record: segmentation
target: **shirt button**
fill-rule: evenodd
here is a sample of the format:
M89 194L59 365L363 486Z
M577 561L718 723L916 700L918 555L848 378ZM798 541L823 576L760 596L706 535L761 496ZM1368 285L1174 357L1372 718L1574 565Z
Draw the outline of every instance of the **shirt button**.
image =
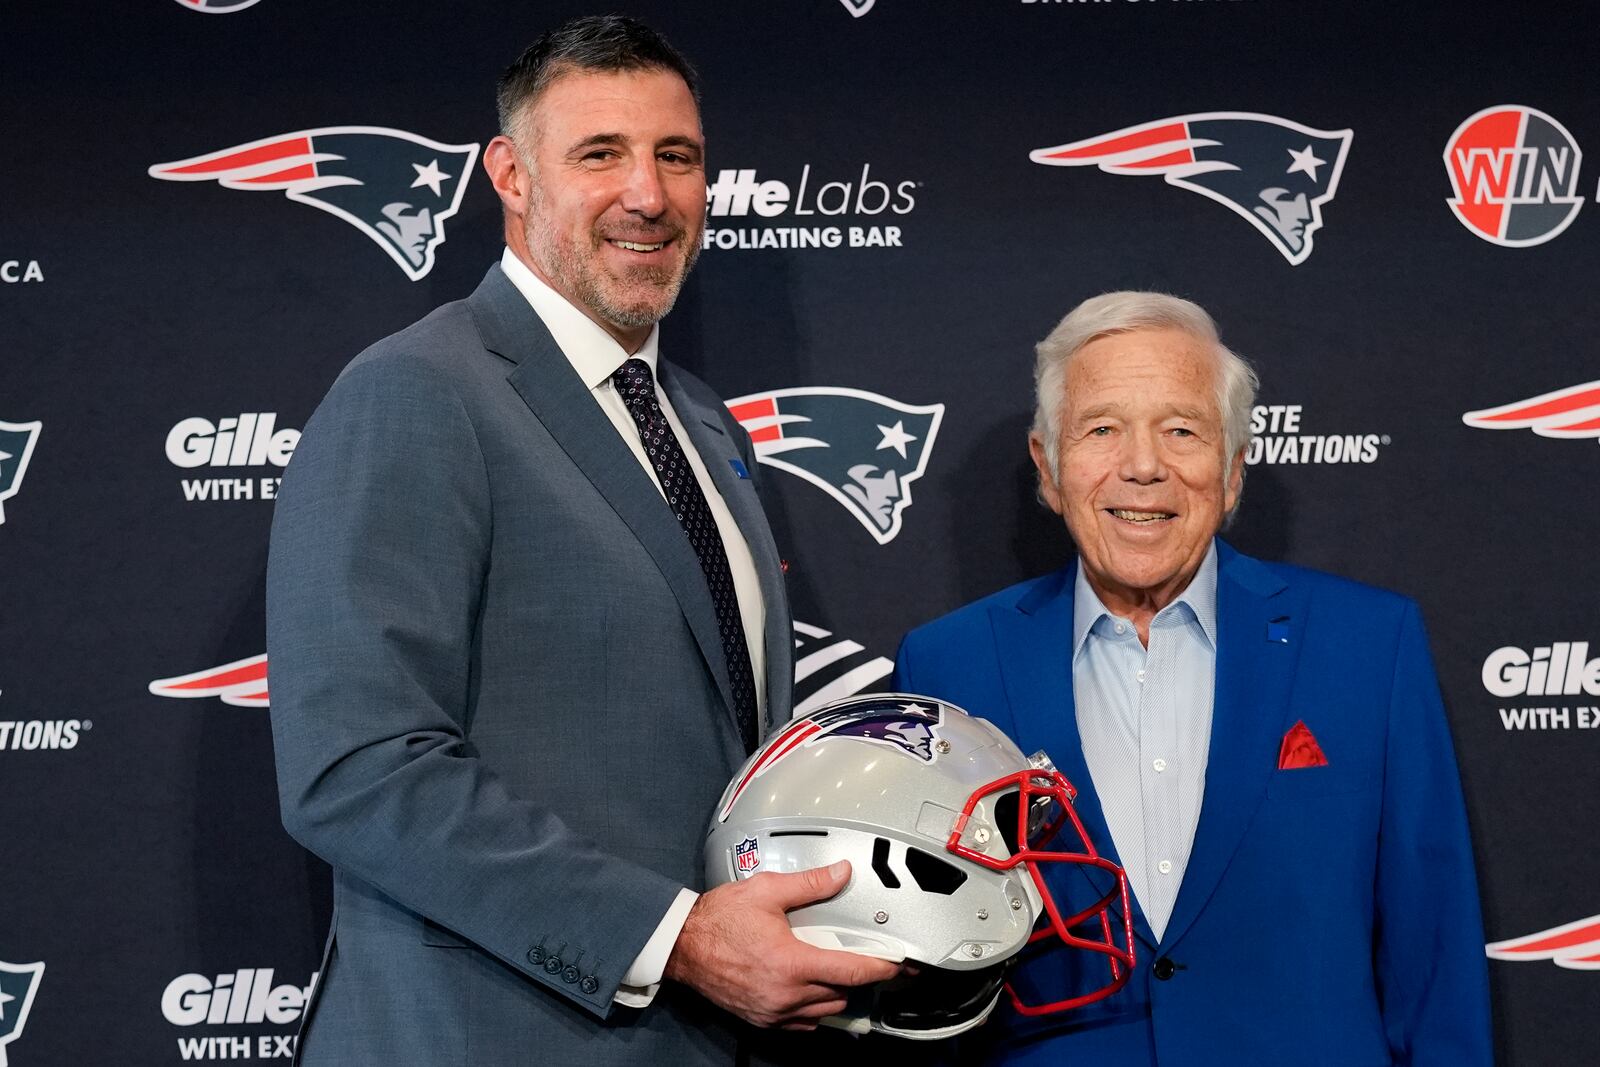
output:
M1144 669L1139 669L1136 674L1137 681L1142 684L1145 680L1146 672Z
M1114 632L1119 635L1126 633L1126 626L1122 623L1119 622L1114 625Z
M1173 864L1168 860L1161 860L1157 866L1158 870L1162 875L1171 874Z
M1164 772L1167 768L1167 761L1162 758L1156 758L1152 763L1153 769L1158 773Z

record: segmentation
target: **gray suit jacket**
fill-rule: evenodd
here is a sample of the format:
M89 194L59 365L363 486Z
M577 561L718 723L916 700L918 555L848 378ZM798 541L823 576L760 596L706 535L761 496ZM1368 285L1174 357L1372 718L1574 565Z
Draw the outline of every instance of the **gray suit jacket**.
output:
M272 717L283 819L291 834L334 867L334 917L316 994L303 1023L299 1061L311 1065L710 1064L733 1059L733 1020L672 985L643 1011L612 1005L619 982L682 886L700 886L700 848L709 812L743 758L714 611L697 557L665 502L521 295L496 265L473 295L376 344L349 364L305 429L276 505L267 578ZM767 713L772 723L790 716L793 644L779 561L751 479L737 476L733 460L756 472L748 438L705 384L663 362L659 379L752 549L766 603Z

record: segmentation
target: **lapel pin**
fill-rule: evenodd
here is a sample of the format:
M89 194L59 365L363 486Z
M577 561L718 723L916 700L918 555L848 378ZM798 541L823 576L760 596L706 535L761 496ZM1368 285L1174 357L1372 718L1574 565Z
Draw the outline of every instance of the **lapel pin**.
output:
M750 475L747 469L740 459L736 458L731 458L729 462L732 469L738 478L743 479L749 479Z
M1287 616L1271 620L1267 625L1266 641L1285 644L1289 643L1289 620Z

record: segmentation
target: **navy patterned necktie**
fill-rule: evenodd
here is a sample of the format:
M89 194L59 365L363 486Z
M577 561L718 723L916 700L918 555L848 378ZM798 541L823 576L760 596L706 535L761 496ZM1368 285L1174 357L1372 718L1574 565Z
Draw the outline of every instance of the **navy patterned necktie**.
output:
M752 669L731 571L720 533L699 483L658 402L652 372L645 360L629 359L612 377L613 384L629 410L667 501L699 559L717 615L719 632L733 691L735 716L746 752L754 751L757 741L757 708Z

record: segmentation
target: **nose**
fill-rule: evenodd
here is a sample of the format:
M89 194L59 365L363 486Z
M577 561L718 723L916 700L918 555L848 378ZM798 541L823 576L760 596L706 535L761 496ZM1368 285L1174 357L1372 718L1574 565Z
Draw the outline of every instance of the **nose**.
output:
M1159 443L1158 436L1154 429L1134 429L1125 436L1121 454L1119 475L1123 480L1141 484L1149 484L1165 480L1167 474Z
M657 218L665 211L667 200L656 160L652 155L641 155L633 161L626 175L626 182L620 201L626 211L652 219Z

